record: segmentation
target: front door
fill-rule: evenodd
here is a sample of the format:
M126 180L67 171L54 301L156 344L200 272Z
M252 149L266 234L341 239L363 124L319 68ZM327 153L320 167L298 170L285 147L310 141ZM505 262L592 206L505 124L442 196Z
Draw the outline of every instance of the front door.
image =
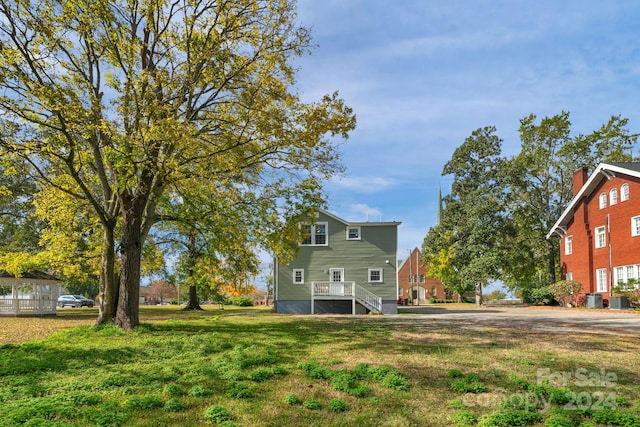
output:
M329 270L331 284L330 282L330 295L344 295L344 268L333 268Z

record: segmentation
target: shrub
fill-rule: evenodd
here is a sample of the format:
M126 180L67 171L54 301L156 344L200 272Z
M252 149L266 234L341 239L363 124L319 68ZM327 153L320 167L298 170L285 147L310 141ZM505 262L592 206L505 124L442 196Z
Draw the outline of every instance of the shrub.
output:
M84 413L85 419L89 425L93 425L99 427L116 427L125 425L127 418L127 414L122 411L122 410L116 402L108 402L99 406L94 410L88 411Z
M304 401L303 406L308 409L313 410L317 410L321 408L321 406L320 402L316 399L308 399Z
M571 304L575 307L577 302L576 299L582 288L582 284L580 282L573 280L561 280L549 286L549 291L554 297L557 301L562 302L564 306Z
M271 378L275 375L273 371L273 370L266 368L258 368L249 375L249 377L252 381L259 382L263 382Z
M333 412L343 412L349 410L349 406L343 400L338 398L334 398L329 401L329 409Z
M323 366L316 361L311 361L307 362L302 362L297 366L300 368L310 377L314 379L328 379L331 377L331 373L329 369Z
M530 385L528 381L513 374L509 374L509 380L514 383L517 387L524 390L528 390L530 386Z
M182 389L179 385L175 384L168 384L164 389L164 393L168 396L173 397L180 396L184 393Z
M542 417L538 412L533 412L511 409L498 409L481 417L478 422L478 427L495 427L520 426L540 422Z
M614 408L604 408L593 413L593 421L600 424L609 425L636 426L640 424L640 419L632 414L632 413Z
M481 393L486 391L486 387L480 382L480 378L478 374L472 373L466 375L462 377L459 376L463 373L454 370L453 374L450 370L450 377L457 378L449 384L453 390L462 393Z
M557 388L552 388L549 392L550 401L559 405L563 405L570 402L575 395L569 388L565 387L561 387Z
M125 406L130 409L149 409L161 407L163 406L163 402L161 397L157 394L141 395L134 395L127 399Z
M389 388L399 391L405 391L409 390L409 385L406 378L401 373L397 372L391 372L386 375L382 381L382 385Z
M186 409L186 405L183 402L183 401L175 397L173 397L167 401L164 406L165 410L169 411L170 412L179 412L185 409Z
M232 420L232 414L225 408L221 406L212 406L206 409L205 418L210 421L219 424L225 421Z
M346 370L340 370L333 373L331 380L331 384L334 389L338 391L347 392L352 389L356 388L358 385L356 380L354 376L350 371Z
M469 410L462 410L457 413L453 419L455 427L470 427L475 425L477 421L477 417Z
M244 296L238 296L236 297L232 297L227 300L231 303L230 304L243 307L249 306L253 306L253 301L251 298Z
M212 394L210 390L202 386L194 386L189 389L188 394L189 396L194 397L206 397L211 395Z
M553 414L547 417L544 421L544 425L547 427L573 427L574 425L572 421L568 418L566 416Z
M293 394L288 394L285 398L285 403L292 406L301 404L303 402L302 401L297 395Z
M232 383L226 393L227 396L232 398L243 399L250 398L254 396L254 392L247 384L243 383Z
M457 369L450 369L448 372L448 377L453 378L460 378L464 377L464 376L463 372Z
M523 289L522 292L523 301L526 303L547 305L551 303L553 299L553 296L550 291L548 286L540 286L536 287L528 287Z

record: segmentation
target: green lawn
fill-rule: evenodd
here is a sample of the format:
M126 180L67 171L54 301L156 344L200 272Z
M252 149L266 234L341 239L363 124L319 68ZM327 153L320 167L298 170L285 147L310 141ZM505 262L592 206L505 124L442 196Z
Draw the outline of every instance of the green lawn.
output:
M174 307L142 307L142 325L136 333L124 333L112 327L76 326L38 340L0 345L0 425L55 426L188 426L217 425L236 426L497 426L520 425L571 426L640 425L640 356L638 340L615 336L555 334L476 325L471 322L450 322L386 316L335 317L274 315L266 310L208 308L203 312L183 312ZM57 319L42 320L69 326L90 320L96 311L64 310ZM0 327L19 327L22 318L3 323L0 318Z

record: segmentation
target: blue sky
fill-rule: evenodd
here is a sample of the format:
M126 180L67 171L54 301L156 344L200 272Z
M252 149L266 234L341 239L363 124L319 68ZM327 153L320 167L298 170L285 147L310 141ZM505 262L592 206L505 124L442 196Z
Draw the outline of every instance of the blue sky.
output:
M312 30L314 43L318 45L313 54L299 59L298 87L304 100L313 101L337 89L358 117L357 128L340 148L347 173L327 184L330 211L348 221L402 221L399 231L399 258L406 256L409 248L420 246L429 228L435 224L439 186L447 193L452 179L441 176L442 169L454 151L476 128L496 125L498 134L503 140L503 155L515 155L520 149L518 134L519 120L532 113L541 118L569 110L574 134L592 132L617 114L629 118L629 130L640 132L640 4L634 1L581 1L383 0L298 0L298 22Z

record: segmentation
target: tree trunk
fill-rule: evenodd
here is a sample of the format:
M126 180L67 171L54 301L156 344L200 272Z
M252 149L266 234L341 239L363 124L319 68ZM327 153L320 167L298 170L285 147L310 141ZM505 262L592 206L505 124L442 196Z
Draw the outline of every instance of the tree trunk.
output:
M475 294L476 304L477 306L481 306L483 303L482 288L482 284L480 283L476 283L475 288Z
M197 286L190 286L189 289L189 299L184 309L182 310L203 310L199 304L196 287Z
M116 282L115 271L114 227L110 225L103 225L104 229L103 238L104 238L102 254L100 278L99 291L99 313L95 324L106 324L114 321L116 315L117 301L117 289L118 283Z
M547 239L548 258L548 262L549 284L553 284L556 283L555 259L554 243L556 239Z
M139 203L126 203L125 201L123 211L122 237L121 244L121 270L118 303L115 322L116 326L120 327L127 331L135 329L139 324L139 302L141 271L141 257L143 242L142 228L141 224L142 220L142 208Z

